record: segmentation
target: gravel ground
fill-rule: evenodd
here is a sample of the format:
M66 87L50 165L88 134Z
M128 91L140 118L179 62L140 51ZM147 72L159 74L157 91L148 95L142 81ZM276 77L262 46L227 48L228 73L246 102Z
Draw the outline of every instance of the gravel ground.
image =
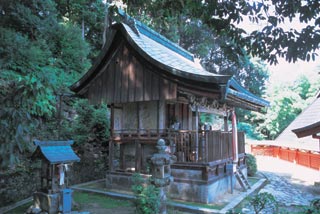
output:
M271 157L263 156L256 156L257 160L258 170L266 176L269 181L270 182L259 191L262 192L267 192L273 195L280 206L288 207L299 206L308 206L313 199L320 198L320 187L313 184L320 181L320 171L311 169L291 163L286 161Z

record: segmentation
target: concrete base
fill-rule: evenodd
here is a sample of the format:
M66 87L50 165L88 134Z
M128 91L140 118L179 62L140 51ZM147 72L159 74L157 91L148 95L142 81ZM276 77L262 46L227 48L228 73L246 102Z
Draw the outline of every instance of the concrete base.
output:
M60 194L58 193L53 194L49 194L41 192L36 192L33 194L34 206L34 207L39 208L43 211L45 211L49 214L55 214L59 212L59 206Z
M198 172L190 170L191 171L183 173L188 177L182 177L182 175L178 176L173 176L176 178L172 184L167 188L169 198L174 199L207 204L214 203L217 198L222 195L228 192L231 193L231 188L240 189L241 187L237 181L234 175L229 176L225 173L218 176L212 176L209 180L200 179L202 180L197 179L193 179L190 177L197 177ZM247 168L243 168L242 171L247 176ZM173 169L173 174L176 173Z

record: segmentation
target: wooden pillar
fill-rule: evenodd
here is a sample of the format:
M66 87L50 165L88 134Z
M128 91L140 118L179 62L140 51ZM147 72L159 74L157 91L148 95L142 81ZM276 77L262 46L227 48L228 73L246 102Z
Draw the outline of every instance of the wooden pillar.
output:
M228 118L226 115L224 118L224 131L227 132L228 132Z
M156 126L157 130L157 135L159 136L160 122L160 102L158 99L157 104L157 128Z
M134 141L135 145L135 172L140 172L141 168L141 145L139 141L137 140ZM141 131L142 127L143 129L145 124L142 124L142 118L141 113L143 113L140 109L141 107L141 105L138 101L136 106L137 110L137 119L138 123L137 124L138 134L138 138L140 138L140 133L141 135L140 129Z
M113 142L114 134L114 104L111 104L110 109L110 114L111 112L110 119L110 138L111 140L109 142L109 159L108 161L109 171L113 171L114 170L113 168L113 164L114 146Z
M114 134L114 104L111 104L110 107L110 135L111 139L115 136L113 136Z
M189 113L188 118L188 129L191 130L193 129L193 125L192 123L193 121L192 110L189 105L188 115Z
M166 127L166 123L165 125L166 119L166 104L164 100L159 100L158 103L158 126L157 124L158 129L163 131Z
M114 152L114 144L112 140L110 140L109 143L109 164L108 162L109 166L109 171L114 171L113 162L114 156L113 158Z
M195 114L196 112L195 119L195 124L196 122L195 126L196 128L195 139L195 149L196 147L195 156L195 161L198 162L199 145L199 115L198 106L194 107L196 108L195 111L196 109Z
M204 131L202 134L201 145L201 160L202 162L206 162L207 159L207 155L206 150L207 152L206 146L208 143L208 139L207 141L208 137L207 138L208 134L208 131Z
M136 104L136 109L137 113L136 111L137 117L137 131L139 137L140 134L141 124L140 117L141 119L140 114L140 105L138 101Z
M119 145L120 149L119 147L120 152L119 157L119 167L121 170L125 170L126 169L126 165L124 151L125 153L124 149L125 151L125 145L127 144L121 144Z
M141 143L137 140L136 142L135 140L135 145L136 149L135 147L136 152L135 161L135 172L140 172L141 170L141 155L142 157L141 150Z
M56 184L56 178L55 169L55 165L54 164L50 164L50 166L52 169L51 173L52 171L51 178L51 191L55 189L57 188L55 188Z
M226 108L225 112L224 121L224 131L226 132L230 131L228 129L228 111Z

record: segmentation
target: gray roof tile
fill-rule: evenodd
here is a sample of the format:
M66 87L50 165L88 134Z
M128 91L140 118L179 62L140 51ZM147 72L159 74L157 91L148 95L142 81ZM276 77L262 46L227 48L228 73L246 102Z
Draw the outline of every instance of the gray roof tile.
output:
M313 147L318 150L319 150L319 140L315 139L314 140L311 136L300 138L298 138L295 133L292 132L292 130L304 127L315 123L320 121L320 98L317 97L308 107L304 109L302 113L280 134L276 139L277 142L282 143L286 143L290 142L295 143L295 142L302 143L307 143L312 145L308 145L308 147L312 146Z
M153 59L166 66L169 66L180 71L186 72L192 74L202 75L207 76L213 76L217 77L226 75L220 75L211 73L205 70L200 64L195 62L193 55L189 53L185 50L168 40L163 37L159 34L156 33L150 29L142 26L142 24L138 24L138 30L142 30L139 35L134 32L131 27L126 24L122 23L127 32L133 40L145 53L153 58ZM148 32L151 31L152 33Z

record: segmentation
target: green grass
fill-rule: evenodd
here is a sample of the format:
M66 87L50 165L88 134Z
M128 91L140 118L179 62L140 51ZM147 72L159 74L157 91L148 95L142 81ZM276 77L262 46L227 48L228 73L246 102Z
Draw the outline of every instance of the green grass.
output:
M79 207L81 207L86 204L98 204L101 208L110 209L118 207L128 207L133 206L131 202L127 200L122 200L111 198L107 196L99 194L82 192L75 191L74 193L73 191L73 200L81 206ZM14 209L10 211L6 212L6 214L21 214L26 212L29 207L34 203L32 202L28 202L30 203L25 204Z
M124 200L114 199L104 195L91 193L79 192L77 192L77 191L73 193L73 197L74 201L80 204L80 205L94 203L98 204L101 207L107 209L119 207L127 207L132 206L132 203L130 201Z
M202 208L215 209L219 210L223 208L223 206L224 208L226 204L204 204L193 202L187 202L174 200L171 202L173 202L186 205L199 207Z
M14 209L7 212L5 213L8 214L21 214L26 212L29 207L33 204L33 202L29 202L25 204Z
M80 186L82 187L90 189L106 190L106 186L105 181L99 181L101 182L96 182L89 184Z
M133 193L129 191L119 190L114 190L106 188L106 186L105 181L98 181L100 182L96 182L89 184L85 185L81 185L82 188L92 189L95 190L99 190L111 192L122 193L130 195L133 195Z
M254 184L260 180L260 178L254 177L248 177L248 181L251 187L252 186L254 185Z

